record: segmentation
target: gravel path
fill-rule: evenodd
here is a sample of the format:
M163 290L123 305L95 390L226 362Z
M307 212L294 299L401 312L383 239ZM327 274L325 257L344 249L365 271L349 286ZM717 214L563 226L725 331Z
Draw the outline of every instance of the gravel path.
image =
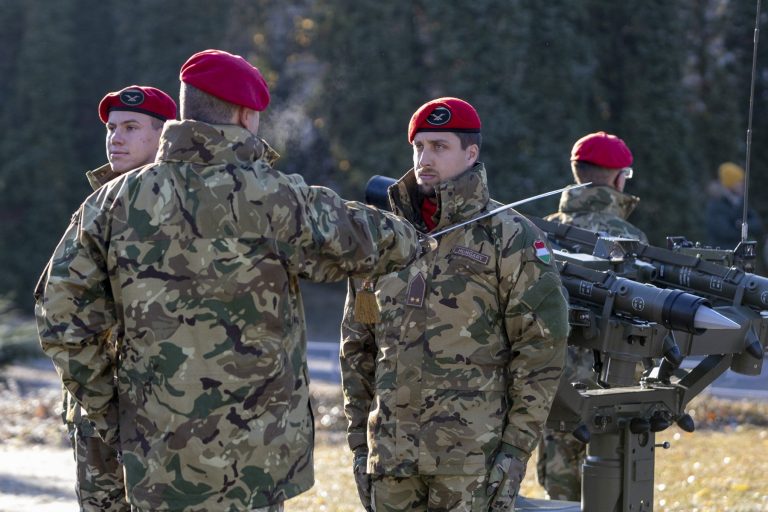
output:
M0 369L0 455L0 511L5 512L74 512L78 510L74 490L74 463L60 415L61 409L61 394L58 377L49 361L45 359L34 359Z
M19 447L4 445L0 446L0 512L74 512L78 510L74 489L74 466L71 450L64 448L54 448L45 446Z
M72 452L61 418L61 390L59 378L49 359L31 359L0 368L0 512L76 512L78 508L74 491L75 469ZM339 384L313 382L310 389L316 413L318 431L340 432L344 423Z

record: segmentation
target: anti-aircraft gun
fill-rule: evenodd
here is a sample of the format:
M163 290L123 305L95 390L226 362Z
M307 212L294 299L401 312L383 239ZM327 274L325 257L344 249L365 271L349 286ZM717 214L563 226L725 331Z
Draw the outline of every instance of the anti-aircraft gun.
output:
M675 423L685 431L694 431L693 419L684 412L687 404L728 369L747 375L760 375L768 331L768 279L734 267L712 262L713 250L705 256L655 247L632 240L600 236L590 231L529 217L559 249L555 251L564 284L570 295L571 334L569 344L595 350L600 386L588 387L583 383L562 382L548 421L549 426L570 433L587 444L587 459L583 467L582 510L619 511L652 511L655 434ZM735 323L733 329L712 329L720 323L717 319L705 330L707 321L691 323L690 308L699 304L711 304L714 310ZM679 366L686 356L704 356L694 368L684 371ZM635 379L637 364L644 361L649 369L640 380ZM661 308L654 317L648 316L648 308ZM577 509L563 506L563 512Z
M690 433L695 427L692 418L684 412L686 405L729 367L747 374L759 374L763 348L768 338L768 321L755 308L741 305L752 276L744 282L744 292L736 293L739 304L710 307L719 302L695 290L660 281L664 288L651 284L669 271L640 258L628 258L629 245L611 245L592 232L567 227L570 237L554 236L559 225L545 225L541 219L531 219L548 233L556 246L555 257L562 281L569 294L570 344L591 349L599 356L598 385L562 380L548 422L551 427L572 434L587 445L587 460L583 467L582 504L519 498L516 509L523 512L550 511L648 512L653 510L655 435L675 423ZM395 180L375 175L366 187L366 202L387 209L386 190ZM687 355L704 355L704 360L690 371L679 370L680 363ZM636 376L639 364L646 368L642 380ZM593 254L596 246L605 247L607 252Z

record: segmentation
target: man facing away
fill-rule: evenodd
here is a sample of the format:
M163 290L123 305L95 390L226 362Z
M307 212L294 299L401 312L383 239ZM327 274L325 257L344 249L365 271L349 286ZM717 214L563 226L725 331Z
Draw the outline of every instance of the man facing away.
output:
M128 497L133 510L241 510L280 511L285 501L313 485L312 453L313 425L308 394L305 324L298 278L324 281L396 271L422 253L417 232L406 222L358 203L346 202L328 188L307 186L299 175L285 175L270 166L277 154L256 136L261 113L269 103L269 90L260 72L241 57L219 50L207 50L191 56L180 70L181 121L166 123L155 163L116 178L86 199L54 253L36 309L42 348L53 360L68 389L83 406L103 439L122 452ZM109 355L103 334L114 328L120 341L117 363Z
M562 193L558 212L547 216L546 220L569 224L607 235L635 239L647 244L647 237L643 232L626 220L639 202L639 198L628 194L623 191L627 179L632 177L633 156L624 141L616 136L601 131L583 136L574 144L571 154L571 167L575 182L579 184L592 182L590 186L577 189L567 189ZM551 499L577 501L581 500L581 466L586 455L586 446L575 438L570 432L562 432L546 427L538 449L537 471L538 481L546 490ZM594 356L592 350L569 345L566 358L566 366L563 378L568 382L580 381L594 384L596 380L594 369Z
M98 104L98 115L106 130L106 151L108 163L96 169L86 172L86 177L94 190L127 171L151 163L159 146L160 135L165 122L176 117L176 104L171 97L162 91L153 87L133 85L117 91L107 93ZM112 447L103 442L96 432L92 423L72 395L63 387L63 416L73 448L76 465L76 493L81 511L127 511L131 508L126 500L122 466L118 460L118 452ZM110 344L111 357L115 357L115 337L107 335L106 343Z
M587 187L567 189L562 193L558 211L546 217L546 220L568 224L613 236L632 238L648 244L647 235L626 220L638 205L640 199L624 192L625 182L633 176L632 164L633 160L632 154L624 141L614 135L603 132L596 132L584 136L574 144L571 154L571 168L576 184L593 183Z
M439 249L426 254L405 269L376 278L350 281L342 326L341 365L349 446L354 454L353 470L362 504L370 511L415 511L512 510L528 457L535 447L551 405L562 369L568 328L566 303L550 249L543 235L519 213L508 210L438 237ZM407 138L413 149L413 168L388 190L392 210L425 232L436 232L501 206L489 198L485 167L479 160L481 141L479 116L469 102L446 96L423 104L411 117Z

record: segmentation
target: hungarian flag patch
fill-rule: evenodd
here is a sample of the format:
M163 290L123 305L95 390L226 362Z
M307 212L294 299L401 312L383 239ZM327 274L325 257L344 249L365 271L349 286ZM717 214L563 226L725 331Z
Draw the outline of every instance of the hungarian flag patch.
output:
M535 255L542 263L549 264L551 261L552 255L550 251L543 240L536 240L533 245L535 251Z

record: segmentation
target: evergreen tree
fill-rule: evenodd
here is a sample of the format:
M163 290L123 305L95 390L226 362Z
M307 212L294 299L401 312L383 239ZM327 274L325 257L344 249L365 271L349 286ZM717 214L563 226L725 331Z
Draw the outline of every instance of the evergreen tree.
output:
M601 114L605 131L613 132L625 140L633 153L636 178L628 183L627 192L641 196L641 202L631 221L647 233L652 243L663 244L665 236L683 234L694 238L700 235L697 208L690 207L689 197L701 197L703 186L690 155L693 128L686 106L686 99L682 86L683 71L687 56L684 44L686 31L684 11L681 4L656 0L608 3L595 0L590 3L590 16L598 65L596 71L597 83L593 90L594 109Z
M12 66L17 71L8 79L8 101L3 105L2 126L10 128L0 144L0 187L2 191L0 236L3 271L0 275L0 290L11 295L18 305L28 310L36 280L75 208L87 189L78 173L78 164L72 146L75 117L69 103L76 96L74 68L64 65L77 50L74 43L74 20L69 14L77 8L72 0L64 0L52 3L41 0L24 1L24 8L14 20L18 25L18 52L12 56Z
M375 0L319 0L318 17L321 23L316 50L318 56L327 66L322 88L314 111L329 141L332 155L336 162L342 190L350 197L362 198L364 185L371 175L376 173L398 178L410 165L410 150L406 138L407 124L413 111L430 96L424 82L431 69L423 64L425 50L416 33L415 25L422 10L422 2L382 2Z

